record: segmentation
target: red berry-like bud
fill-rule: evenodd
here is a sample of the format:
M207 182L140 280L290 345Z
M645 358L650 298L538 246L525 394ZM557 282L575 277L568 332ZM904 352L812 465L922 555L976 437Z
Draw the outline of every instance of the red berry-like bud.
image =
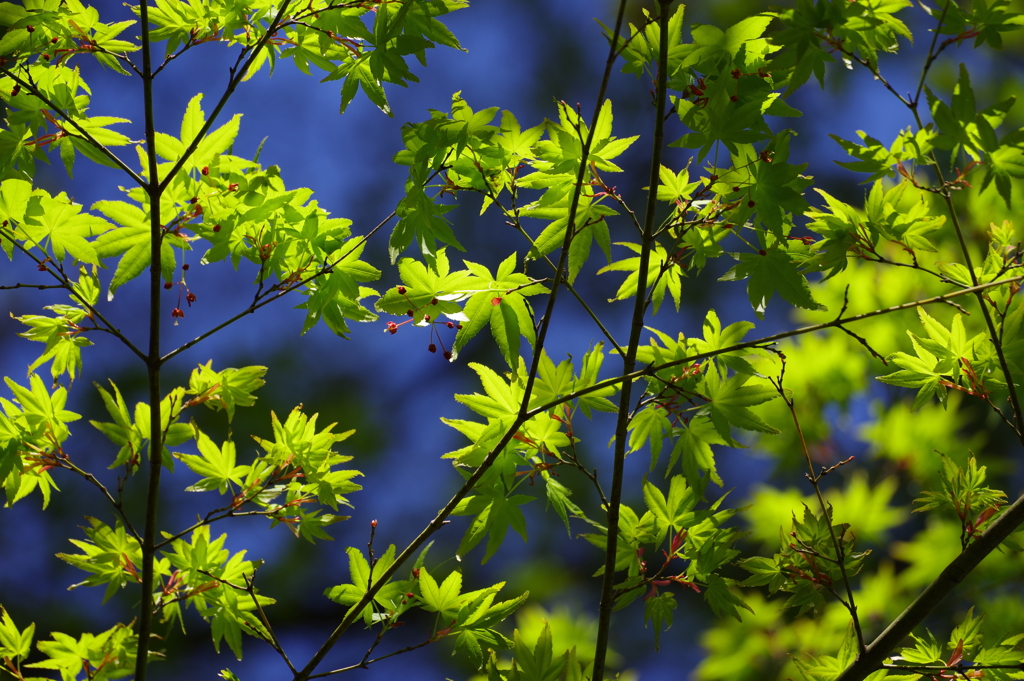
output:
M386 325L386 330L392 334L397 333L398 327L396 323L388 321Z
M208 176L209 174L209 168L205 165L201 170L201 174L204 176Z
M491 300L492 307L493 306L501 305L502 299L501 297L496 297Z
M187 303L190 305L195 302L197 298L195 294L191 292L189 292L186 296Z
M413 310L408 310L407 312L407 316L412 317L416 316L415 315Z
M407 290L404 286L397 286L397 291L399 295L405 295Z
M49 53L44 53L42 56L44 60L50 60L51 56Z
M431 316L429 315L424 315L424 321L429 322L431 318Z
M737 102L738 100L738 99L737 95L731 95L730 97L730 101L733 102Z
M455 327L460 330L464 327L460 324L459 324Z
M190 269L190 265L186 263L182 265L182 269L183 271L187 271Z
M428 351L432 353L436 353L437 349L436 345L432 343L428 346Z
M415 597L415 594L411 592L407 592L406 597L406 598L410 598L410 599Z
M449 351L445 351L443 354L443 355L446 360L450 360L452 356L451 352Z
M755 202L754 200L750 200L747 202L747 206L751 208L755 206Z
M17 96L20 92L20 85L15 85L11 92L11 97Z
M27 25L26 28L26 30L30 33L34 32L35 28L31 25Z
M379 522L375 519L372 519L370 525L371 523L371 528L376 528L378 523Z
M433 298L431 302L431 305L434 306L438 305L438 300L437 298Z
M165 282L164 285L164 289L171 289L173 285L171 282Z
M230 183L228 187L228 190L234 192L232 191L237 191L239 185L236 183Z
M454 323L449 321L450 322L446 322L446 324L447 328L451 329L455 327Z
M184 318L184 312L179 308L174 308L171 314L172 318Z
M420 570L419 568L415 568L412 570L412 574L414 578L418 579L420 575Z
M733 192L736 192L740 191L740 187L736 186L735 185L732 189Z
M766 255L766 251L763 249L759 249L759 255L764 256Z
M40 271L47 271L46 265L43 263L39 263L37 266L37 270Z
M709 181L712 182L716 182L719 178L717 174L713 174L709 176Z
M56 37L51 38L50 42L53 44L59 43L59 37L54 36Z
M192 197L189 201L190 204L196 204L198 201L198 197Z

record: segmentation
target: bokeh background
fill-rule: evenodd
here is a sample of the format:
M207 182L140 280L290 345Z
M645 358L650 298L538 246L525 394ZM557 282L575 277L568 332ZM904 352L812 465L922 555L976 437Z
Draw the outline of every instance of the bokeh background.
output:
M339 430L358 429L343 446L363 473L364 491L352 495L351 520L331 528L335 541L313 546L259 520L237 519L212 530L229 532L228 547L267 561L257 577L261 591L280 600L268 613L293 661L307 659L339 620L341 608L321 596L325 588L348 580L345 546L366 546L371 518L378 520L376 548L404 544L416 535L462 481L439 456L464 444L439 418L467 416L451 395L478 389L468 360L501 361L477 341L452 365L427 350L427 330L405 327L396 335L382 333L384 321L354 326L349 341L319 327L299 338L303 313L281 300L177 357L169 367L165 386L184 379L195 365L213 358L215 367L261 364L270 367L256 407L240 411L231 429L241 452L255 448L248 435L268 435L270 410L284 416L299 402ZM616 3L611 0L478 0L445 20L468 52L439 49L428 52L429 68L416 68L421 83L387 89L395 115L389 119L361 96L339 117L339 83L319 83L283 62L271 78L266 70L240 88L224 113L244 113L235 153L250 155L265 137L261 163L279 165L289 188L306 186L332 215L351 218L357 235L368 231L395 208L407 171L390 160L401 145L401 123L427 119L429 108L447 111L456 90L476 109L495 106L512 110L524 127L556 115L556 99L592 109L607 48L596 19L611 24ZM78 480L58 475L61 489L45 514L35 498L0 512L0 601L20 625L34 620L38 632L100 630L131 617L132 596L123 594L101 608L101 589L64 590L84 577L56 558L88 515L112 519L96 492ZM480 548L467 557L467 585L479 587L507 578L507 595L530 589L533 598L518 625L534 629L542 616L573 622L581 643L592 633L600 581L591 577L603 558L589 543L569 537L538 500L527 507L529 542L511 534L490 565L479 566ZM859 129L886 141L912 121L864 71L845 71L826 92L811 83L791 101L805 116L777 122L796 130L792 154L830 192L849 201L864 194L856 179L830 162L841 155L827 132L852 140ZM686 678L700 659L699 633L707 623L707 609L697 600L683 597L673 626L656 654L638 606L616 614L615 666L647 680ZM144 397L144 375L137 360L110 338L95 338L68 407L83 415L68 449L80 466L101 472L112 454L109 443L85 421L107 418L89 382L114 380L131 403ZM168 632L169 662L152 667L153 679L210 678L227 665L246 681L284 679L288 671L268 646L247 638L244 661L213 654L206 625L192 619L186 633ZM255 268L199 267L196 251L187 281L198 299L177 326L166 325L165 347L186 341L249 303ZM221 92L234 54L220 45L206 45L175 61L158 80L158 129L176 132L187 100L204 91L207 111ZM626 172L611 180L637 208L641 205L651 127L649 82L616 73L609 95L614 100L616 135L643 135L622 164ZM526 248L494 210L480 217L477 198L449 214L471 258L493 268L509 252ZM704 292L721 271L713 268L689 284L685 309L660 314L665 331L696 332L708 306L717 308L724 323L753 317L740 282L713 300ZM0 369L19 381L40 347L16 337L22 327L7 314L35 314L50 298L22 289L0 295ZM455 664L444 642L355 672L361 679L461 679L474 671ZM122 131L141 139L141 83L91 66L85 76L93 91L92 115L119 115L136 122ZM66 191L83 205L118 197L119 173L79 163L71 180L57 161L36 177L40 187ZM563 299L548 350L552 357L579 356L600 336L573 301ZM756 452L723 451L719 466L738 503L754 483L772 480L777 462ZM186 526L198 508L213 508L218 501L181 491L192 479L186 474L164 477L164 527ZM1013 91L1020 55L1012 50L990 63L972 63L980 98ZM767 5L753 0L717 0L688 6L686 24L711 22L724 27ZM111 317L133 338L143 339L144 288L140 280L124 287L109 308ZM864 453L856 434L868 415L869 393L836 418L838 456ZM372 639L355 629L330 656L326 665L341 666L358 661ZM598 425L581 446L594 467L608 471L610 428ZM903 51L915 56L886 68L898 91L913 90L921 45ZM371 239L364 258L385 272L380 291L398 282L387 263L386 230ZM458 518L438 536L432 559L452 555L466 523ZM380 652L421 641L426 621L414 617ZM611 297L620 280L594 276L592 268L583 284L597 301ZM3 262L0 283L35 281L34 268ZM120 1L96 3L105 22L132 18ZM626 309L604 304L600 313L624 336ZM757 330L768 334L788 322L777 310ZM227 434L220 417L197 415L218 438ZM934 78L949 81L959 55L938 65ZM629 475L636 481L648 465L639 455L629 461ZM665 163L678 169L688 161L682 150L672 150ZM626 224L612 222L613 241L626 239ZM643 2L630 2L630 16L638 22ZM176 289L165 293L168 310L178 295ZM911 24L925 15L909 10Z

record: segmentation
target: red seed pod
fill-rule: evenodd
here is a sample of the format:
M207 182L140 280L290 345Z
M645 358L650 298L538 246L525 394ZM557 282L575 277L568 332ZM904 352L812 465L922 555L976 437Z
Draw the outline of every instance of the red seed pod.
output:
M239 185L236 183L230 183L227 190L232 192L237 191Z
M413 310L408 310L406 314L410 317L414 317L415 315Z
M736 192L740 191L740 187L736 186L735 185L732 189L733 192Z
M460 324L459 324L455 327L460 330L464 327Z
M418 579L420 575L420 570L419 568L416 568L412 569L412 574L414 578Z
M51 55L48 53L43 53L42 55L43 59L48 61L51 59Z
M714 182L716 182L719 178L717 174L713 174L709 176L709 181L713 183Z
M53 44L55 44L59 42L60 38L55 36L49 41Z
M34 32L35 28L31 25L27 25L26 28L26 30L30 33Z
M220 224L216 224L213 226L213 230L215 233L220 231L221 230L221 226Z
M501 305L502 299L501 297L496 297L491 300L492 307L493 306Z
M182 265L182 269L183 271L187 271L190 269L190 265L187 263L186 263Z
M431 302L431 305L434 306L438 305L438 301L439 302L437 298L433 298Z
M450 360L452 356L451 352L449 351L445 351L443 354L443 355L446 360Z
M15 85L11 92L11 97L17 96L20 92L20 85Z
M446 322L446 324L447 328L451 329L455 327L454 323L449 321L450 322Z
M191 304L195 302L197 298L195 294L191 292L189 292L186 296L187 303L191 306Z
M747 206L751 208L753 208L755 205L755 201L751 199L747 202Z
M407 592L405 597L410 599L415 597L415 594L411 592Z
M423 321L428 322L431 320L431 316L429 315L424 315Z
M201 170L201 174L204 176L208 176L209 174L209 168L205 165Z
M432 353L436 353L437 349L436 345L432 343L428 346L428 351Z
M166 289L171 289L173 285L171 282L165 282L163 286L165 290Z
M766 251L763 249L759 249L759 255L764 256L766 255Z
M46 265L43 263L39 263L37 266L37 270L40 271L47 271Z
M404 286L397 286L397 291L399 295L405 295L407 290Z
M198 201L198 197L193 196L189 201L190 204L196 204Z
M397 333L398 328L396 323L388 321L386 325L386 330L392 334Z
M371 523L371 528L376 528L378 523L379 522L375 519L372 519L370 525Z

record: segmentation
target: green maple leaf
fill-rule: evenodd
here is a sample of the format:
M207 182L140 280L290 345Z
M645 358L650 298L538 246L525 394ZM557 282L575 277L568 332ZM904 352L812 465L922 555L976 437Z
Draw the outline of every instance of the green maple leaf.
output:
M748 278L747 293L752 306L759 318L763 318L766 307L775 292L792 305L806 309L817 310L826 308L813 299L807 279L799 271L790 251L780 248L774 247L757 253L747 253L735 255L740 262L721 277L719 281L732 281Z
M703 391L711 401L701 412L709 412L711 420L720 436L733 446L736 446L730 435L730 425L747 430L776 434L780 431L763 421L748 408L772 400L779 396L775 388L769 385L745 385L753 376L746 374L737 374L723 383L715 371L709 371L703 384Z

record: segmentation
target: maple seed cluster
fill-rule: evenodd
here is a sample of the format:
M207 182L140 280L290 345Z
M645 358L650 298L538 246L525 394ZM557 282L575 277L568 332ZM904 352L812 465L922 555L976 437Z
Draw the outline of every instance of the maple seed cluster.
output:
M179 289L178 301L176 307L172 309L171 317L176 320L185 316L184 312L181 308L181 303L182 293L184 290L186 305L190 307L196 302L197 297L194 293L190 291L185 280L185 274L190 268L189 263L183 263L181 267L182 271L181 281L177 282ZM164 289L170 290L174 285L174 282L164 282ZM177 325L177 320L174 324Z
M435 325L442 324L449 329L462 329L462 325L449 321L432 320L432 315L424 314L423 321L431 324L431 341L427 348L430 353L437 353L439 343L444 357L447 361L452 358L452 353L445 347L439 333L437 335L437 343L433 342L436 331ZM437 306L440 301L435 297L427 304L415 309L411 307L405 313L410 318L400 323L390 321L386 322L384 331L393 335L397 333L399 327L412 321L416 315L416 309L420 309ZM404 286L396 286L396 292L405 298L409 304L414 305L407 295L408 289Z

